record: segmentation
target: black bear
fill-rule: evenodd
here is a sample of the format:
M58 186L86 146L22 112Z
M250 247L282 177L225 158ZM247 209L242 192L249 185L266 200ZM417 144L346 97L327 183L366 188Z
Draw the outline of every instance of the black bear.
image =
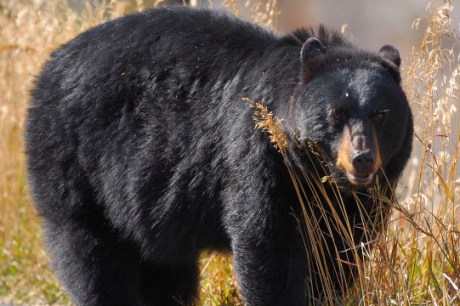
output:
M352 262L361 256L345 240L357 246L368 245L375 235L373 222L381 225L388 213L387 204L374 201L376 189L389 196L409 157L413 131L411 110L400 85L400 55L394 47L387 45L375 53L359 49L339 34L320 27L316 30L301 29L287 36L280 36L225 13L201 9L161 8L113 20L83 33L54 52L37 80L27 118L25 135L30 183L35 203L42 218L53 267L75 303L81 305L185 305L196 303L198 276L197 260L202 249L231 251L242 297L247 305L306 305L330 298L331 291L325 287L324 278L329 279L333 291L341 290L354 275ZM254 127L254 110L244 98L263 103L281 122L291 147L284 156L269 142L267 135ZM341 227L335 218L350 229L350 238Z

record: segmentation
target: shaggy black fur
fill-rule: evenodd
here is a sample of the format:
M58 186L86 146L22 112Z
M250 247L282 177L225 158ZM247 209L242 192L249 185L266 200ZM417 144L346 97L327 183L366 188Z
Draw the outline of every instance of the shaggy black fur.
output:
M345 181L343 170L334 166L345 124L361 121L364 129L373 130L378 140L383 169L391 183L398 178L410 154L412 134L412 116L399 82L397 50L389 46L380 55L358 49L338 34L321 28L317 31L303 30L281 37L224 13L182 8L162 8L117 19L87 31L54 52L37 80L26 124L26 147L31 185L35 202L42 217L54 268L77 305L159 305L192 304L196 295L198 278L197 259L202 249L231 250L242 296L247 305L306 305L322 294L308 239L306 248L300 233L306 230L297 224L302 218L299 203L281 156L262 133L254 128L253 111L242 98L263 101L274 114L285 119L286 131L298 130L302 142L315 142L331 162L330 174L339 182L347 208L346 217L356 229L356 242L366 241L352 190L362 190ZM346 248L338 234L336 238L324 237L326 245L335 244L341 251ZM293 153L294 158L315 176L304 156ZM336 266L338 258L342 254L325 254L329 266ZM338 108L345 109L347 115L341 122L331 111ZM383 110L387 113L381 121L373 121L371 114ZM314 36L319 39L304 46L305 40ZM372 202L367 195L360 198L365 204ZM387 186L386 181L380 174L380 185ZM331 272L331 278L338 283L338 277Z

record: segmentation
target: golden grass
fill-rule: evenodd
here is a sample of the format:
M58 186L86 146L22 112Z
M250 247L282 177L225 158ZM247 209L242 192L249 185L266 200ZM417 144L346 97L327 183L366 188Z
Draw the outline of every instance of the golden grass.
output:
M245 99L251 102L251 107L256 110L254 115L255 127L268 135L270 141L282 156L285 165L288 171L302 211L302 218L297 220L300 227L305 229L304 234L305 252L310 271L317 273L320 277L315 280L307 279L307 288L315 292L322 292L323 296L318 296L314 303L320 305L334 305L344 302L343 295L350 292L350 284L346 271L350 266L363 267L363 263L360 257L360 248L363 247L366 251L367 246L354 240L356 227L349 219L341 217L346 214L348 204L343 201L338 185L332 176L321 177L320 173L328 173L327 169L319 169L315 167L327 168L330 163L314 142L309 142L305 145L297 136L295 131L286 130L282 120L273 115L264 104ZM377 187L369 191L377 209L369 212L360 201L358 192L353 192L362 220L366 222L366 235L369 235L368 241L372 241L374 236L378 237L379 231L387 219L384 213L391 204L391 200L385 197L383 190ZM300 149L304 158L310 159L313 163L317 162L313 169L305 170L302 166L295 162L296 157L293 148ZM344 250L349 250L347 257L339 260L337 266L332 270L327 261L328 257L339 258ZM343 250L338 247L342 240L338 241L333 239L343 239L345 246ZM327 239L335 241L332 247L327 245ZM338 283L339 291L335 291L334 278ZM350 293L348 299L353 299L354 295ZM326 185L330 188L331 192L326 191ZM371 214L377 216L374 222Z
M413 157L397 191L398 197L390 222L373 249L368 252L360 270L357 285L349 289L350 293L344 302L348 305L460 305L460 213L459 209L460 185L458 161L460 157L460 128L454 119L459 115L451 111L459 108L459 60L452 50L452 42L459 40L448 16L452 8L448 3L435 3L430 9L431 17L415 21L415 26L426 28L425 35L420 47L416 48L404 62L403 73L404 86L414 111L416 126L416 138ZM48 258L42 246L40 225L27 190L22 138L24 114L28 101L33 78L51 51L87 28L130 11L144 9L143 1L111 1L98 6L86 5L80 13L70 9L64 0L58 1L26 0L0 1L0 133L0 303L67 305L71 303L48 267ZM237 287L231 266L231 258L221 255L205 254L201 260L201 300L203 305L243 305L236 292ZM261 1L253 1L253 18L266 26L276 27L277 1ZM233 10L239 12L235 1L228 0ZM257 109L262 112L270 113L265 109ZM328 303L334 303L332 296Z
M42 246L40 224L28 193L26 180L23 141L24 114L29 98L29 91L32 85L34 76L38 74L40 67L51 51L80 32L103 21L104 10L100 7L87 7L83 17L69 10L64 1L50 5L42 1L1 1L0 6L0 89L2 96L0 103L0 170L0 201L1 205L0 216L0 302L43 304L69 304L68 299L59 286L53 274L48 267L48 257Z
M404 86L414 112L416 126L413 158L408 166L406 178L400 186L400 201L396 203L392 221L376 250L371 255L366 268L366 276L368 280L363 287L379 289L371 291L374 299L380 303L395 301L399 304L413 305L427 303L435 305L451 305L460 304L460 213L459 208L460 184L458 161L460 157L460 125L452 119L459 116L455 111L460 106L458 74L460 70L459 57L453 53L453 43L458 41L458 35L449 16L453 8L449 2L432 4L430 17L416 20L414 26L424 25L426 29L422 43L418 50L414 48L403 69L404 77Z
M334 305L338 302L350 305L405 305L422 304L447 305L460 304L460 232L458 198L460 191L459 165L460 151L460 134L459 123L452 120L459 106L459 96L458 77L460 73L460 57L456 58L453 49L453 43L458 37L449 15L454 8L447 2L442 4L436 3L431 10L433 16L414 21L414 28L426 23L426 31L419 50L414 48L403 69L405 90L413 108L416 125L416 140L414 144L414 156L410 162L406 176L397 192L398 198L387 199L377 190L375 199L383 210L391 204L395 207L390 222L377 237L373 248L363 246L366 260L362 263L357 254L356 242L352 239L353 228L335 216L326 224L325 235L337 231L341 233L355 254L356 262L343 263L360 266L355 287L348 288L346 280L341 281L342 291L348 293L344 298L334 295L330 279L331 272L342 278L344 265L338 267L338 271L328 271L322 260L327 251L317 244L311 244L310 248L314 261L319 264L318 271L321 275L321 287L326 296L321 304ZM317 207L323 220L327 220L327 212L322 210L330 201L322 185L330 180L326 177L319 181L312 180L305 172L299 174L292 170L281 119L274 117L264 105L253 102L252 107L256 109L254 118L257 128L269 135L269 139L283 156L304 212L304 221L307 225L306 241L320 241L324 233L314 228L318 221L310 207L321 201ZM305 189L317 190L313 200L307 198ZM344 207L338 191L334 197ZM341 206L337 211L331 207L332 213L340 214ZM305 153L316 152L311 148L305 148ZM308 158L323 158L320 154L313 155ZM367 228L369 234L378 228ZM328 250L336 255L338 250Z
M282 124L282 120L278 118L271 112L269 112L268 108L262 103L253 101L247 98L243 98L243 101L250 102L250 107L256 110L253 116L253 120L255 121L255 128L260 130L263 132L268 134L269 140L280 153L281 153L284 157L289 146L289 141Z

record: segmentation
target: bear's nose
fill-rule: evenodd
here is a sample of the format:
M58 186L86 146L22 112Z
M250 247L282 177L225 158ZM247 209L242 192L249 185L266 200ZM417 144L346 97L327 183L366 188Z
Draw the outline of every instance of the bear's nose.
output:
M373 151L371 150L366 150L364 151L358 151L352 154L352 163L355 169L359 174L363 174L367 175L371 172L375 162L375 155Z

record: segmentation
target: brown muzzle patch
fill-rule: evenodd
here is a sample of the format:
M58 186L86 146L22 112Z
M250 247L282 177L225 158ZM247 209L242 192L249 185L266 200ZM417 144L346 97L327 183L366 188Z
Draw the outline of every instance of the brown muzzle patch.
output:
M359 123L345 125L338 148L336 167L342 170L346 175L349 181L354 185L363 187L369 185L373 180L381 165L381 157L377 138L375 132L372 127L367 127L368 130Z

